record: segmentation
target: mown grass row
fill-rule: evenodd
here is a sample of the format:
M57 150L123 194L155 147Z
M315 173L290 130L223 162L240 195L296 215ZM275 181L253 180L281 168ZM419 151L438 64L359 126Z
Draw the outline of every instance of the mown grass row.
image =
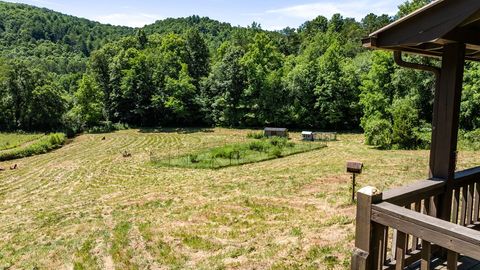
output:
M4 161L16 159L46 153L50 151L58 148L65 144L66 140L66 135L62 133L53 133L42 137L35 141L30 144L24 146L11 149L0 152L0 161Z
M283 138L273 137L275 138L264 138L246 143L241 143L231 144L219 147L212 148L180 156L156 158L155 156L150 157L154 165L188 168L206 168L214 169L247 164L270 160L324 148L326 145L322 143L307 142L295 143Z

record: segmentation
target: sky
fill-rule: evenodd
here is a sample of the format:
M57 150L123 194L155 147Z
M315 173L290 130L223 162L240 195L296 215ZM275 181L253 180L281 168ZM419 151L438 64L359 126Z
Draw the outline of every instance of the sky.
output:
M235 26L247 26L254 22L260 23L263 29L274 30L279 30L288 26L296 28L306 21L321 15L330 18L334 13L339 13L346 17L352 17L360 20L369 13L395 15L398 6L406 0L275 0L138 0L13 0L8 2L18 2L47 8L67 14L85 18L105 23L135 27L141 27L161 19L170 18L186 17L192 15L206 16L222 22L228 22Z

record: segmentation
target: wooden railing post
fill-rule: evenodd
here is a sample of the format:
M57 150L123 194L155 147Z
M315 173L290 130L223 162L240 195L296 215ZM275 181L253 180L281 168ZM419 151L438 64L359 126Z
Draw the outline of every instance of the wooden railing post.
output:
M366 187L359 190L357 194L356 230L355 248L352 257L351 270L367 270L374 269L374 257L373 250L374 236L373 231L375 226L371 220L372 204L377 203L381 201L382 195L375 187Z

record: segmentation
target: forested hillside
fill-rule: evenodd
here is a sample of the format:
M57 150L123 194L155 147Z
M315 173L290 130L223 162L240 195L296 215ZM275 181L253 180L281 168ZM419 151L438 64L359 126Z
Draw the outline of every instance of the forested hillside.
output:
M30 6L0 2L0 130L66 130L73 133L112 123L120 123L132 126L198 126L257 127L272 125L302 128L340 130L365 130L367 143L381 147L415 148L427 146L432 110L433 78L430 74L396 67L390 53L368 51L362 48L360 40L369 33L429 2L429 0L412 0L400 6L396 17L370 14L359 22L336 13L331 19L320 16L296 29L288 28L278 32L265 31L256 23L244 28L196 16L178 19L166 19L140 29L105 25ZM477 64L469 64L465 81L465 92L462 107L462 127L467 130L479 129L480 73ZM437 60L409 57L409 61L428 62L435 65Z

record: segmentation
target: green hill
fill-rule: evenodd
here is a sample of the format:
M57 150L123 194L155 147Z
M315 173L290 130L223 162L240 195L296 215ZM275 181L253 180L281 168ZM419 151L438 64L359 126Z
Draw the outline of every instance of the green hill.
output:
M16 56L20 55L24 56L37 54L32 45L39 46L57 46L67 51L81 54L87 57L94 50L98 49L106 43L127 35L134 33L134 29L127 27L123 27L106 25L80 18L63 14L43 8L39 8L23 4L0 2L0 45L2 50L2 54ZM15 51L13 47L17 48Z

